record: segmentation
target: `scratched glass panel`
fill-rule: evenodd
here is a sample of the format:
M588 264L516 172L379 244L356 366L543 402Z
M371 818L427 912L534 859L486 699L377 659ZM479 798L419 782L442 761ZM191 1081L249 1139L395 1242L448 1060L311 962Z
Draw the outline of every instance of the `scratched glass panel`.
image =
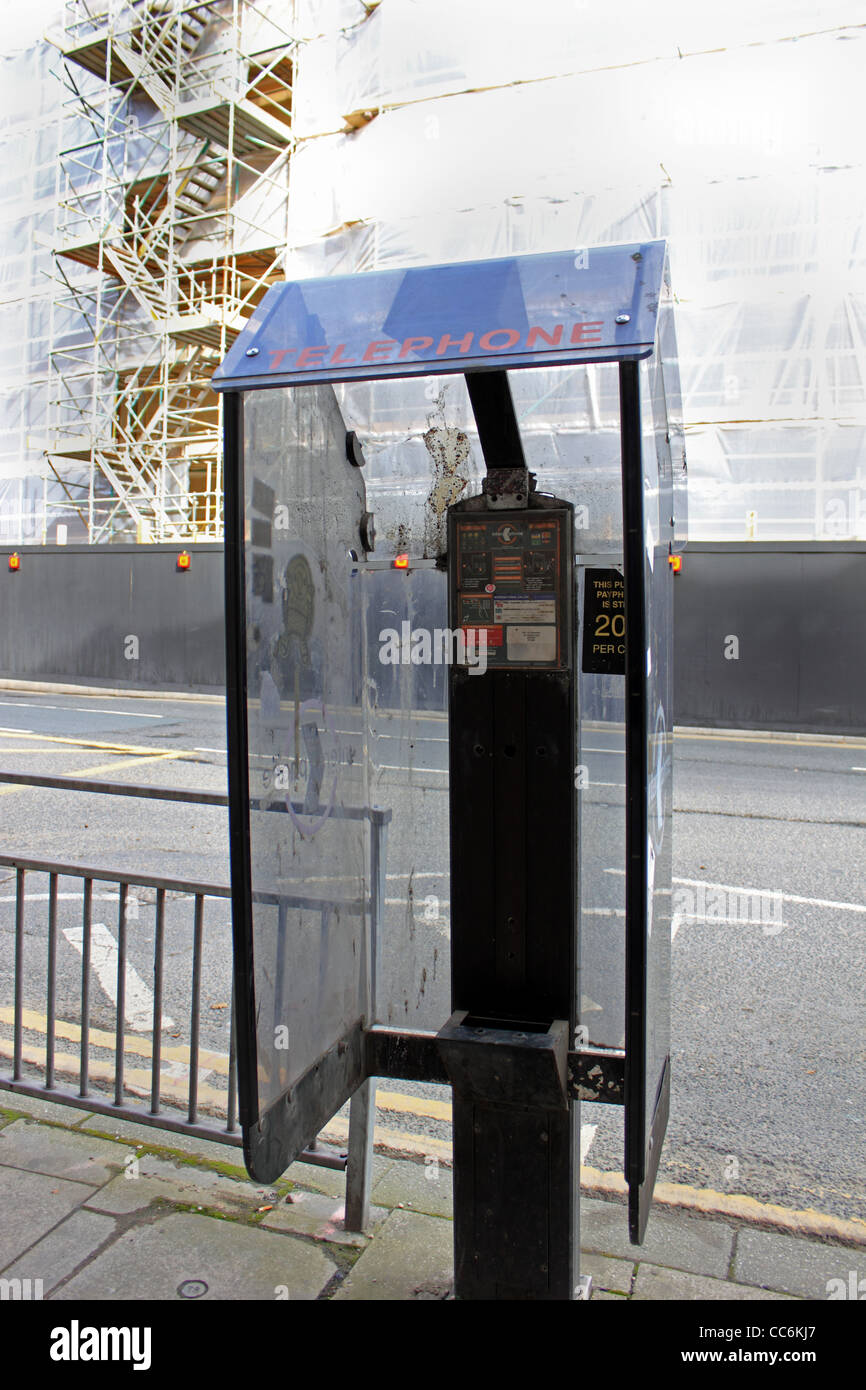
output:
M360 551L359 526L365 506L363 472L346 461L346 429L330 386L248 393L244 405L244 476L250 843L260 1109L265 1110L358 1021L369 1016L369 963L370 819L363 716L364 656L361 582L350 552Z
M646 728L648 777L647 796L647 968L645 1028L646 1070L645 1118L648 1137L661 1077L670 1048L670 979L672 896L671 878L673 742L673 576L667 559L674 532L672 463L661 370L654 359L640 365L642 453L644 479L647 670Z
M377 946L377 1021L393 1026L438 1030L450 1015L450 879L448 779L447 665L411 660L413 653L423 655L422 642L447 627L446 575L434 569L388 569L365 573L368 646L368 746L372 804L389 812L383 928Z
M381 840L385 848L383 911L375 949L375 1020L391 1026L438 1030L450 1015L450 869L448 803L448 667L434 643L448 625L446 575L432 566L445 551L447 507L461 496L479 492L484 469L463 376L438 377L342 385L336 388L346 422L358 434L364 451L368 506L375 516L376 546L371 565L362 567L366 642L366 740L372 805L389 817ZM398 554L408 555L408 568L394 568L390 562Z
M375 511L378 563L406 551L408 570L363 568L367 644L368 734L372 804L388 811L385 910L378 950L377 1020L394 1025L438 1029L450 1013L447 666L425 661L418 642L447 625L445 574L414 566L444 552L444 513L449 502L480 491L484 467L464 380L457 375L336 386L346 425L357 432L364 448L368 506ZM604 364L587 367L513 371L509 377L527 463L537 475L537 488L575 503L578 600L582 602L583 566L622 564L622 521L617 367ZM600 1045L622 1046L624 1019L624 739L623 676L579 675L579 762L587 768L581 791L583 826L577 849L584 938L584 978L580 1015Z

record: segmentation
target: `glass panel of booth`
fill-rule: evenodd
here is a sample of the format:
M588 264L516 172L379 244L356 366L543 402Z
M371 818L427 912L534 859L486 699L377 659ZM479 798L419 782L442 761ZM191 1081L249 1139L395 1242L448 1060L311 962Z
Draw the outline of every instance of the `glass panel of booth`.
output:
M444 556L448 505L480 491L485 469L463 375L451 374L248 391L244 403L244 480L251 847L260 1106L266 1108L357 1020L438 1031L450 1014L447 668L447 601ZM621 671L622 508L618 370L614 362L511 370L508 376L527 464L537 476L537 489L575 504L576 550L579 834L577 849L582 955L578 1016L593 1044L621 1048L624 1038L624 677ZM660 645L652 670L653 706L664 726L647 734L659 750L662 797L655 856L669 852L669 687ZM647 515L653 527L653 567L648 566L652 623L670 623L669 603L652 579L668 569L656 463L648 476ZM644 454L654 460L666 410L660 374L644 369ZM372 833L379 834L385 870L374 983L371 976ZM376 548L365 558L358 526L365 510L375 515ZM366 462L355 468L346 457L346 432L356 432ZM587 655L582 634L588 618L605 651ZM371 823L372 807L392 813L387 832ZM669 886L669 872L656 863L656 883ZM409 556L407 568L392 565L398 555ZM657 993L667 986L659 963ZM662 911L653 892L654 922Z
M484 467L464 379L458 374L338 385L334 387L348 428L356 430L364 446L367 503L376 518L378 569L363 570L367 639L368 749L373 803L394 810L389 830L384 932L379 952L378 1022L437 1030L449 1015L449 907L447 665L437 663L436 633L448 624L445 572L413 567L417 558L431 563L445 551L444 512L450 502L479 491ZM621 659L603 671L581 669L581 631L577 644L578 765L575 774L581 793L582 824L577 849L584 961L578 1014L592 1042L620 1048L624 1040L624 686ZM618 378L617 364L512 370L508 375L527 465L537 476L537 490L571 501L575 506L577 611L582 624L585 576L622 566L622 516ZM621 647L622 609L606 614ZM409 568L395 569L386 563L398 553L409 554Z
M249 811L259 1107L263 1112L360 1019L369 1015L370 973L370 819L363 708L364 674L363 614L359 580L353 561L364 504L362 477L347 461L345 432L332 388L325 385L247 393L244 403L243 466Z
M676 531L674 467L680 456L672 452L663 371L657 357L640 364L640 385L645 537L644 557L647 652L646 722L647 762L647 876L645 1022L645 1124L648 1137L670 1044L670 997L672 898L673 663L673 575L668 561Z

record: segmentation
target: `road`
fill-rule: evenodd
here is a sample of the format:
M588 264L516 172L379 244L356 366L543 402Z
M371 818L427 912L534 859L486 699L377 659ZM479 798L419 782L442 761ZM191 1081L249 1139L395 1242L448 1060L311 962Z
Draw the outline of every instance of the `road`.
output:
M863 1064L866 1053L862 991L866 926L863 837L866 800L866 744L862 741L677 731L675 745L673 1009L672 1028L673 1101L660 1178L866 1219ZM395 809L389 840L383 990L393 1021L435 1028L448 1014L445 723L436 713L418 719L411 748L384 712L369 743L375 770L373 800ZM0 691L0 765L3 769L225 791L226 781L224 714L221 702ZM2 852L227 884L227 814L216 808L2 786ZM208 900L204 937L202 1085L219 1089L225 1085L230 979L230 915L227 901ZM192 907L169 893L166 914L167 961L163 1027L166 1085L185 1083ZM380 1118L391 1128L440 1142L449 1138L447 1089L386 1082ZM80 979L80 887L65 878L58 910L58 1016L66 1021L72 1056ZM29 1045L37 1046L45 1018L45 878L28 880L25 974ZM127 1000L127 1032L146 1057L152 954L153 892L143 891L130 930L130 957L140 982ZM106 1045L94 1057L110 1065L112 943L116 937L117 893L96 883L93 919L101 925L92 1018ZM601 1169L620 1170L623 1116L615 1108L587 1104L582 1110L584 1161ZM0 1052L9 1050L14 874L0 870ZM622 785L622 757L603 749L588 755L591 784ZM765 917L741 905L762 901L771 905Z

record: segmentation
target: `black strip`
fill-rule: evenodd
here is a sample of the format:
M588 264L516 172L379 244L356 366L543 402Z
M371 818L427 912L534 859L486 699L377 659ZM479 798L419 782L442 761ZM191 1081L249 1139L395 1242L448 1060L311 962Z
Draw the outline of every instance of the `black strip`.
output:
M646 1161L646 1092L647 850L647 801L646 632L644 538L645 534L638 365L631 362L619 363L626 626L625 718L626 768L626 950L625 1175L629 1185L638 1185L644 1180Z
M496 468L527 468L506 370L471 371L465 374L467 388L478 431L481 448L487 469Z
M246 702L246 655L242 423L243 419L242 394L231 392L224 397L225 580L227 753L229 800L229 840L231 875L239 1118L244 1129L258 1120L254 985L253 936L252 930L247 713Z
M670 1058L666 1057L654 1109L648 1148L645 1179L639 1184L631 1184L629 1188L629 1235L631 1243L640 1245L643 1241L652 1205L653 1192L669 1117L670 1101Z
M364 1032L365 1075L370 1076L449 1084L450 1078L441 1057L435 1033L403 1031L377 1026Z

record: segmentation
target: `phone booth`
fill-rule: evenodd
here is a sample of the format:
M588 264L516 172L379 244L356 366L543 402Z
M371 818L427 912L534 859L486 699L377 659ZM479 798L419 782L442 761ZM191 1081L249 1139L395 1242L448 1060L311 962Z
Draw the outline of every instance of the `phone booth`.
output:
M685 463L666 244L655 242L312 279L272 287L213 379L225 396L226 580L230 829L239 1093L246 1165L255 1181L273 1182L350 1098L350 1166L363 1174L371 1136L371 1078L449 1082L453 1098L455 1293L458 1298L570 1299L588 1296L579 1272L579 1101L624 1105L630 1238L643 1240L669 1108L673 559L685 538Z

